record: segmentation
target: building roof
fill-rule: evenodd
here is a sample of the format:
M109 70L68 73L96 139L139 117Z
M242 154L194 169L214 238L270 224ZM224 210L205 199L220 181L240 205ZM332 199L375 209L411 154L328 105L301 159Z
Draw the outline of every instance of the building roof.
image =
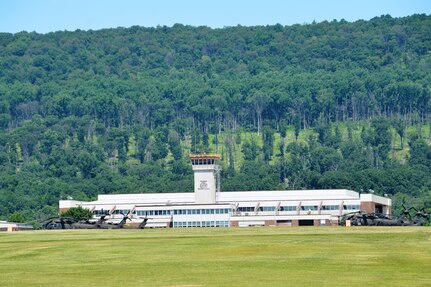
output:
M253 201L278 201L295 200L299 201L312 200L346 200L359 199L359 194L356 192L344 189L338 189L336 190L287 190L265 191L251 191L229 192L222 192L218 194L218 202L230 202Z
M267 191L251 191L221 192L217 194L217 203L245 202L284 201L306 201L312 200L316 201L329 200L359 200L359 194L353 191L344 189L338 189L336 190L289 190ZM124 204L150 204L154 205L177 204L195 204L195 195L192 191L187 193L151 193L129 194L105 194L99 195L97 201L89 202L84 204L104 205L113 204L121 205Z

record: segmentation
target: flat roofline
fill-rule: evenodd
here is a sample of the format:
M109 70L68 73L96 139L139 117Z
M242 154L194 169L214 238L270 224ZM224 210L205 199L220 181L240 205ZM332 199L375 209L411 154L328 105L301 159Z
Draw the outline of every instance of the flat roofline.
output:
M326 193L331 192L338 192L336 193L343 192L350 192L359 194L358 193L358 192L352 190L346 189L300 189L298 190L253 190L245 191L247 190L237 191L221 191L221 193L229 194L238 193L252 193L277 192L282 193L286 192L291 193L306 193L310 192L315 193L322 192Z
M359 194L358 192L352 190L346 189L310 189L308 190L266 190L234 191L220 191L219 194L229 194L252 193L256 194L261 193L268 193L272 192L283 193L306 193L310 192L315 193L322 192L326 193L331 192L337 192L335 193L344 192L350 192L354 193ZM125 196L137 196L141 195L148 196L153 196L155 195L160 197L170 195L187 195L194 194L194 191L189 191L185 192L150 192L132 193L110 194L99 194L98 196L108 197Z
M360 201L371 201L383 204L390 205L392 200L380 196L368 194L360 194L354 191L345 189L328 189L324 190L283 190L261 191L236 191L232 192L226 191L217 193L217 199L215 205L244 203L247 202L259 202L263 203L270 202L294 202L301 201L305 204L312 201L318 201L329 202L341 200L345 202ZM116 205L165 206L185 205L189 206L198 205L195 201L195 193L190 192L184 193L145 193L113 194L99 194L97 200L89 202L65 201L60 201L60 208L71 205L72 202L81 206L100 205L111 206Z

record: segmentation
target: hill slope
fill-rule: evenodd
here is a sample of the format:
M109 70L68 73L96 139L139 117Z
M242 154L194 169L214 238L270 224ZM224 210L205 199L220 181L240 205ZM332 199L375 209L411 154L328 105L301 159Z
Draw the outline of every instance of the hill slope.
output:
M27 218L39 218L56 212L57 199L69 196L81 199L93 198L100 193L192 190L191 171L186 159L189 152L220 152L223 156L224 178L222 188L226 190L251 189L341 187L385 193L423 204L429 204L430 178L429 150L431 61L431 17L424 14L395 19L386 15L369 21L316 23L311 25L238 27L219 29L184 26L149 28L137 27L73 32L0 34L0 160L2 181L0 185L0 218L18 211L25 213Z

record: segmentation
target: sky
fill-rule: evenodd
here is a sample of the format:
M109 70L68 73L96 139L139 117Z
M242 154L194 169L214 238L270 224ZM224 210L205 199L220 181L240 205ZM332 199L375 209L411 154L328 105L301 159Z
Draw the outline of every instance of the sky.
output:
M214 28L242 25L244 26L281 24L285 25L300 24L344 19L348 21L368 20L374 17L388 14L394 17L400 17L416 14L431 14L431 0L259 0L115 0L0 0L0 32L18 33L22 31L44 33L56 31L94 30L106 28L127 27L137 25L146 27L171 26L176 23L195 26L208 26Z

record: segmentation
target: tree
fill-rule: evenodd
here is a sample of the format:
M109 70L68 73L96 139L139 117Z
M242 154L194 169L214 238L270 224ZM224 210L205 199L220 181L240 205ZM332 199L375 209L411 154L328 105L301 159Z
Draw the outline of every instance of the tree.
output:
M392 125L400 137L401 141L401 149L404 149L404 140L406 124L405 123L401 118L397 118L392 121Z
M42 153L49 154L51 153L53 148L62 144L63 139L59 134L59 133L53 130L49 129L44 132L43 136L40 141L40 150Z
M168 140L169 148L175 160L177 160L181 159L182 155L182 152L180 140L178 133L174 130L170 130L169 133Z
M378 167L380 165L380 161L386 160L390 149L390 145L392 140L391 134L389 131L389 124L387 120L383 118L377 118L372 120L371 125L371 129L367 131L363 130L362 135L361 135L365 143L370 145L373 149L374 163L374 167Z
M61 217L64 218L72 218L78 221L83 220L87 220L91 218L92 218L93 214L89 209L83 208L80 206L76 207L73 207L62 213L61 212Z
M140 163L143 163L145 158L145 154L146 148L150 138L150 131L147 129L139 126L134 128L134 133L136 145L136 152L135 156L139 159Z
M267 126L265 126L263 132L263 151L264 159L265 161L269 161L271 158L273 154L274 146L274 130L271 128Z
M204 152L209 152L209 136L207 132L205 132L202 137L202 142L204 150Z
M229 165L227 171L227 175L231 177L235 175L235 163L234 148L235 150L234 135L231 133L229 133L226 138L225 141L225 145L227 149L228 155L228 159Z
M301 120L299 116L296 116L294 119L294 128L295 140L298 141L298 137L300 132L301 126Z
M252 135L251 135L249 140L247 140L243 143L242 147L243 157L244 155L244 160L250 161L255 160L259 153L259 148L256 141L255 137Z
M341 155L334 149L330 147L319 147L311 151L311 169L318 172L322 174L328 171L338 170L340 163L342 159Z
M249 102L252 106L256 114L257 122L257 131L259 136L261 134L260 133L262 129L262 122L263 124L262 113L266 106L268 101L267 96L261 93L255 93L249 100Z
M350 173L338 171L331 171L324 173L320 179L319 178L318 186L321 188L327 189L336 188L340 188L353 189L354 187L352 176Z
M411 148L410 153L410 161L409 159L410 164L415 165L421 165L429 168L430 172L431 170L431 145L427 144L425 140L421 139L417 139L412 143L410 144Z
M84 178L91 178L97 175L95 169L98 167L99 163L95 155L90 153L86 151L81 151L76 160L76 164L78 168L79 168Z
M315 130L318 134L318 140L320 144L324 144L325 142L326 135L328 132L328 126L327 126L320 124L315 127ZM330 130L329 131L330 133Z
M9 114L3 113L1 114L0 115L0 129L6 129L8 126L10 121L10 117Z
M24 223L26 220L24 216L21 212L15 212L9 216L8 219L9 222L22 223Z
M163 141L162 135L159 132L157 135L156 133L154 145L152 151L152 156L153 160L155 160L164 159L168 154L168 150L166 141Z
M282 120L279 125L280 136L281 138L279 149L280 151L280 156L283 157L284 157L285 151L285 137L286 139L288 125L287 125L286 121Z
M195 130L192 132L191 139L191 151L192 153L196 153L200 152L201 134L199 130Z
M30 158L33 154L35 150L36 145L37 145L41 130L41 127L34 123L25 123L25 127L20 127L14 130L12 136L13 143L18 143L20 146L22 156L24 163L29 164Z

